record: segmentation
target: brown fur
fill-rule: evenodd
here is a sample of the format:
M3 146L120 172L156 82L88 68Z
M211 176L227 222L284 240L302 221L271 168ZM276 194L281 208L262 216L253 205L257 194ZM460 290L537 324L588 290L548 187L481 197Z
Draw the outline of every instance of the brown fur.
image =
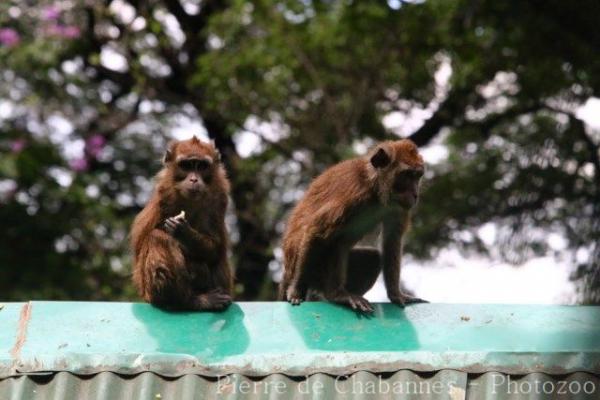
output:
M224 219L228 200L229 184L224 170L219 160L219 154L212 144L205 143L195 138L189 140L171 143L165 156L164 167L157 175L155 191L145 208L135 218L131 231L131 243L134 259L133 281L140 295L145 301L167 308L196 310L205 309L222 309L231 302L233 275L227 258L228 240ZM190 197L185 190L189 181L187 173L179 168L177 161L189 158L200 158L211 160L211 165L201 174L193 173L206 185L201 193ZM174 233L165 228L167 220L179 214L183 210L186 214L186 229L177 227Z
M382 142L365 156L345 161L331 167L314 180L289 218L283 240L284 260L284 277L280 286L280 298L297 304L306 299L322 297L329 300L349 305L361 311L372 311L370 304L361 296L373 286L383 263L384 277L389 298L394 302L401 304L411 300L399 290L399 281L402 238L409 225L410 211L416 200L420 175L412 178L411 172L422 174L424 164L415 144L408 140ZM379 226L383 224L383 242L381 257L376 250L352 249L359 240ZM404 188L398 191L395 187Z

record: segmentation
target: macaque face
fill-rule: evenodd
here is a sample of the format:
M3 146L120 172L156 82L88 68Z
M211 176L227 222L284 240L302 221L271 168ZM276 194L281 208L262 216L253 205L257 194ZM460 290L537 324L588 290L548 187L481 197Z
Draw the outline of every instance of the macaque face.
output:
M370 158L370 162L380 176L384 184L384 191L389 194L389 198L390 204L395 204L404 209L410 209L416 205L419 194L419 187L421 179L424 173L424 162L414 143L405 139L392 142L386 142L375 149Z
M218 171L220 163L220 155L213 144L202 142L194 136L193 138L185 141L173 142L169 145L163 159L164 170L169 178L170 185L183 197L193 199L201 196L208 191L214 176Z
M391 201L398 204L405 209L410 209L415 206L418 200L420 181L424 172L423 168L410 168L401 171L395 174L391 190Z
M175 165L175 172L174 176L177 189L184 197L191 198L197 197L201 195L205 192L212 178L213 170L213 161L210 156L190 155L177 157Z

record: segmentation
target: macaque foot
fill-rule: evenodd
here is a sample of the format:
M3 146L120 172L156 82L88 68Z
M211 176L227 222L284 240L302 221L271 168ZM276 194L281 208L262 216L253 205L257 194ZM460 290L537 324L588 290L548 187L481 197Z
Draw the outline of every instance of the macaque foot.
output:
M309 289L307 292L306 297L306 301L325 301L327 300L323 293L319 290L313 289Z
M364 313L373 313L374 309L370 302L361 296L348 293L344 293L336 296L332 299L333 302L349 306L354 310Z
M414 297L404 294L398 294L400 295L389 296L391 302L398 305L403 307L403 306L411 304L424 303L429 303L429 302L420 298Z
M223 293L220 289L216 289L212 291L204 294L197 295L194 302L197 310L201 310L208 311L221 311L227 308L232 302L232 298L230 295Z

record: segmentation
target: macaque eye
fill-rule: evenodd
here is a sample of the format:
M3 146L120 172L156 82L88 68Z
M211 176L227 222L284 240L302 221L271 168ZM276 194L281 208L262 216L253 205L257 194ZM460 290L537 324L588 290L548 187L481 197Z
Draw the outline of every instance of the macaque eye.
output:
M209 168L211 164L208 160L200 159L202 160L194 159L190 159L186 160L182 160L178 162L178 167L184 171L203 171Z
M196 169L199 171L203 171L209 168L210 166L210 162L207 160L197 160L196 163Z
M398 179L411 180L417 180L421 178L425 172L421 169L409 169L401 172L397 175Z
M418 179L422 177L424 173L424 171L420 169L418 170L413 170L412 172L412 176L416 179Z
M404 172L397 175L394 181L393 188L395 191L400 192L407 190L409 186L409 182L408 175L406 172Z
M194 161L192 160L182 160L177 163L179 168L185 171L192 171L194 168Z

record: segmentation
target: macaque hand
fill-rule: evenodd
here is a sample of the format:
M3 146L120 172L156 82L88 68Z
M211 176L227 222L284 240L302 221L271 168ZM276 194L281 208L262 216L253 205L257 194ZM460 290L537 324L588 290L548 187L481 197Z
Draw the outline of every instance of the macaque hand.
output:
M191 228L188 222L185 218L185 212L183 211L176 216L172 217L166 219L164 223L164 228L166 232L172 236L175 236L182 233L188 232Z

